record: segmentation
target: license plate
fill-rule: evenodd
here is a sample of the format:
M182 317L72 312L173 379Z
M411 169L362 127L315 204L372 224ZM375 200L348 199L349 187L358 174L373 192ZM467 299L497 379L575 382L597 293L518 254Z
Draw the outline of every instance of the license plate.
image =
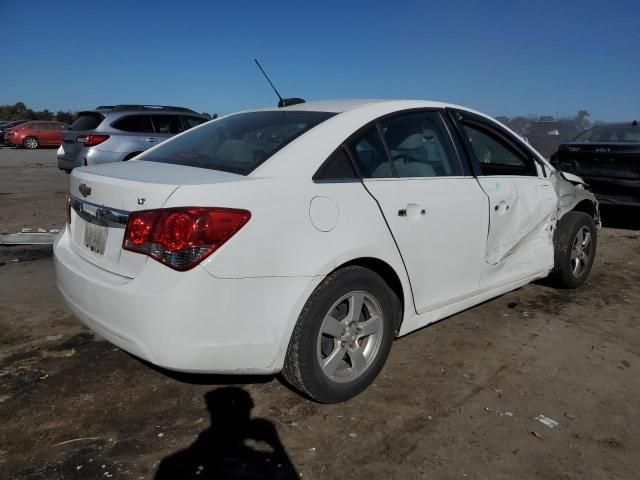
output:
M84 232L84 245L93 252L99 255L103 255L105 250L108 231L108 227L87 223L86 222Z

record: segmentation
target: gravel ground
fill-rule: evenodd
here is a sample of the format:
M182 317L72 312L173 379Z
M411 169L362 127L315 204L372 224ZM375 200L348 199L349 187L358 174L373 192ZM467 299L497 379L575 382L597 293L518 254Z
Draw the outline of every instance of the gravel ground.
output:
M122 478L222 478L213 474L233 470L236 478L283 478L332 479L357 478L498 479L637 479L640 471L640 422L637 410L640 396L640 228L637 211L605 210L595 265L587 285L575 291L558 290L534 283L397 340L381 376L365 393L345 404L326 406L304 400L273 377L235 377L183 375L161 371L130 356L89 332L65 309L56 290L50 248L0 247L0 478L31 479ZM24 227L60 228L64 223L63 199L69 176L56 169L55 149L32 151L0 148L0 231L12 232ZM541 414L559 423L552 429L534 418Z

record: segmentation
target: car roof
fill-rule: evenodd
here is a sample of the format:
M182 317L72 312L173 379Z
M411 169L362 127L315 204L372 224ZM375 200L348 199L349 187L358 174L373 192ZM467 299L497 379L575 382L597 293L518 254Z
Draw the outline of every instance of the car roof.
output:
M327 100L312 101L281 108L266 108L263 110L294 111L313 111L339 113L375 104L388 104L392 106L397 103L398 108L412 108L406 104L415 103L415 108L442 108L446 107L463 108L456 105L426 100L379 99L331 99Z

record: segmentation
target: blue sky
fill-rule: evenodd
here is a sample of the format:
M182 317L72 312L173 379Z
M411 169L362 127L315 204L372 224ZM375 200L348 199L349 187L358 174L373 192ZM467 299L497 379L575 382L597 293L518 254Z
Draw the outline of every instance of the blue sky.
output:
M454 102L495 115L539 114L568 115L587 108L596 120L625 120L640 117L640 0L524 1L389 1L245 2L109 1L97 2L0 0L0 28L3 50L0 72L0 105L22 100L34 109L75 110L113 103L145 103L182 105L201 111L224 113L275 103L275 97L255 66L252 58L259 58L283 96L300 96L307 99L340 98L422 98Z

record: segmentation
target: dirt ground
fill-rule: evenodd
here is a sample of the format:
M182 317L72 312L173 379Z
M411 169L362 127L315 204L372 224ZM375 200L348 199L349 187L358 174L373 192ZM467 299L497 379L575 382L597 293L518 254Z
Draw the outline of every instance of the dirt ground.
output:
M636 479L640 477L640 298L640 212L605 210L595 265L587 285L575 291L557 290L535 283L397 340L381 376L364 394L342 405L317 405L293 393L276 378L179 375L156 369L130 356L89 332L65 309L56 290L50 248L0 247L0 479L150 478L214 478L213 473L234 471L237 478L279 478L332 479L354 478L499 479ZM63 196L69 177L56 169L55 150L30 151L1 148L0 153L0 232L28 227L56 228L64 224ZM559 423L552 429L534 418L542 414Z

